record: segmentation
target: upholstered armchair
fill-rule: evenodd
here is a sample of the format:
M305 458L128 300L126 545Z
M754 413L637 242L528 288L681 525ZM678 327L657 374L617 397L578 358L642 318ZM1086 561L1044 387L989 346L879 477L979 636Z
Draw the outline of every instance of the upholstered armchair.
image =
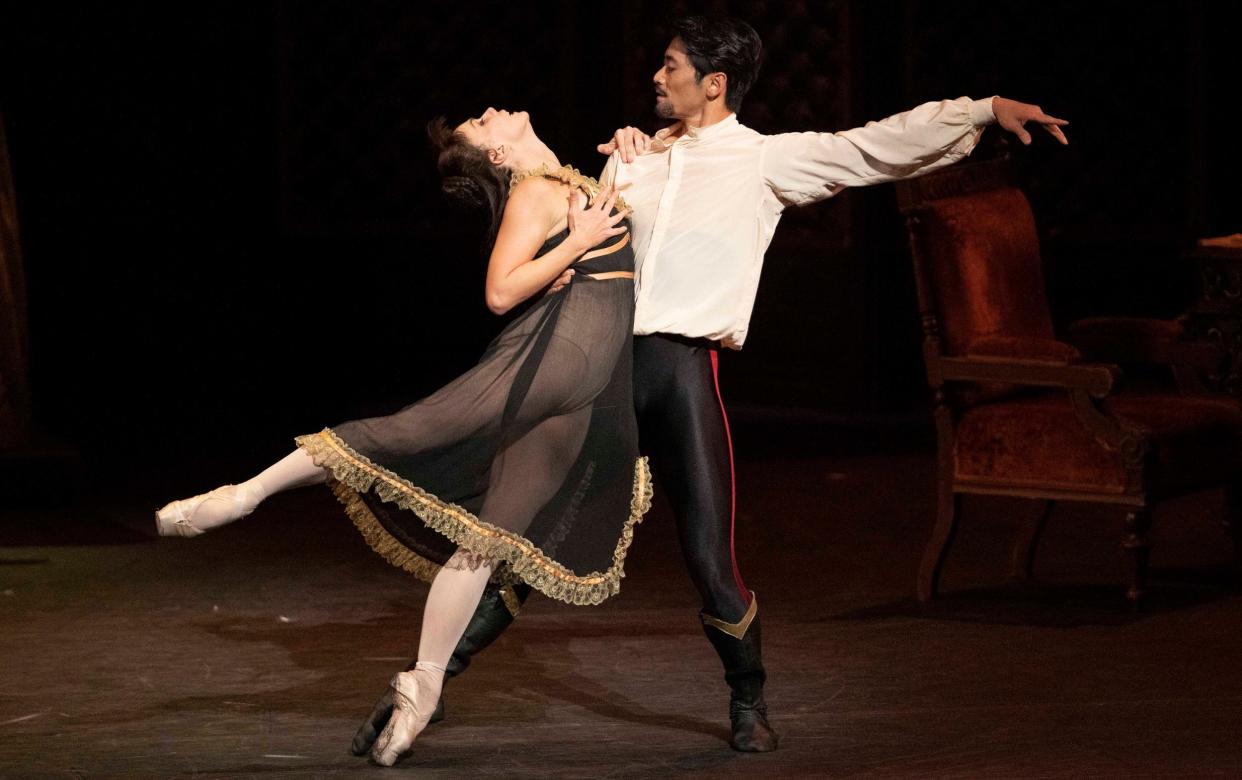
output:
M924 339L924 354L938 437L938 501L936 521L919 571L917 588L920 600L932 599L956 527L962 494L991 494L1024 497L1043 502L1042 511L1013 547L1014 576L1029 576L1041 530L1057 500L1103 503L1123 518L1121 548L1132 559L1128 597L1137 609L1145 588L1152 507L1165 498L1218 487L1226 490L1226 527L1232 532L1236 554L1242 540L1242 405L1231 399L1204 395L1197 375L1215 370L1224 356L1215 346L1184 341L1180 321L1096 318L1073 324L1063 341L1055 337L1045 292L1038 239L1031 209L1024 195L1010 184L1003 162L957 167L898 184L898 200L909 230ZM1164 390L1123 391L1121 364L1162 363L1177 384Z

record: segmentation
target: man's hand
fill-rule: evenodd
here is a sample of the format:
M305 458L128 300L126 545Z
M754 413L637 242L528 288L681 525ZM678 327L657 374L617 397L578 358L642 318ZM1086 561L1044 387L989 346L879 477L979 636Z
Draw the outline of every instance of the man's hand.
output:
M572 268L568 268L554 281L548 290L547 294L557 293L567 285L568 285L575 272Z
M648 148L651 138L640 130L633 127L625 127L619 129L615 132L612 140L605 144L598 145L597 150L604 155L610 155L615 151L620 150L622 162L629 163Z
M1028 145L1033 141L1024 126L1027 121L1037 122L1064 146L1069 143L1061 129L1068 121L1047 115L1037 106L1023 103L997 96L993 99L992 108L998 124L1003 128L1015 134L1024 145Z

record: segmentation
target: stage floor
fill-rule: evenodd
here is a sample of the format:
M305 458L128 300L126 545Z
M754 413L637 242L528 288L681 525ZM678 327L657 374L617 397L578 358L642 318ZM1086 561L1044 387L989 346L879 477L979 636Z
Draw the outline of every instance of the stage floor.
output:
M860 456L756 458L739 462L738 551L747 583L758 593L769 677L768 699L782 748L768 755L738 755L727 746L727 695L718 662L704 638L667 509L660 501L636 536L621 595L599 608L574 608L535 596L509 632L446 688L448 720L429 728L397 771L376 768L346 752L354 729L415 646L424 586L371 554L325 489L315 488L275 497L250 518L195 540L155 540L148 532L150 510L176 493L72 502L58 510L7 510L1 517L0 580L0 777L327 777L418 772L423 777L1227 777L1242 776L1242 597L1227 584L1231 546L1219 524L1219 494L1174 501L1156 513L1153 594L1147 614L1131 615L1124 604L1121 518L1090 507L1059 507L1046 534L1032 585L1007 584L1008 545L1030 506L1004 499L967 499L963 525L945 574L946 599L925 610L912 601L913 578L933 513L933 462L928 452ZM212 486L186 476L172 488L192 492Z

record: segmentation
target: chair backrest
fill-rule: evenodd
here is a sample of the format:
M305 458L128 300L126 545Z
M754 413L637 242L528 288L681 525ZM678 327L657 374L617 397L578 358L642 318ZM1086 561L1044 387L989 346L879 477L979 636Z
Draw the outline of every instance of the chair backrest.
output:
M1053 339L1053 327L1046 297L1038 239L1030 205L1021 191L1009 184L1002 163L985 163L943 171L906 183L900 190L902 211L908 218L919 286L921 307L939 323L942 348L946 354L963 355L974 341L994 335Z
M1021 191L1011 185L1004 160L954 167L920 178L898 183L899 205L907 220L929 361L940 355L965 355L974 342L990 337L1053 338L1053 327L1045 292L1038 238L1030 205ZM961 397L969 403L992 399L1013 392L1010 386L993 385Z

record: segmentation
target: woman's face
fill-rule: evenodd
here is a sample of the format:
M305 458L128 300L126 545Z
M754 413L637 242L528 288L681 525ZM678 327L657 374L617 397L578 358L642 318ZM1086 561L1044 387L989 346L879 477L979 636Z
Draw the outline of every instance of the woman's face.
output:
M499 110L489 107L479 117L468 119L457 127L456 131L461 132L471 144L491 151L499 147L510 147L516 142L523 139L531 133L528 113L523 111L511 113L505 110Z

